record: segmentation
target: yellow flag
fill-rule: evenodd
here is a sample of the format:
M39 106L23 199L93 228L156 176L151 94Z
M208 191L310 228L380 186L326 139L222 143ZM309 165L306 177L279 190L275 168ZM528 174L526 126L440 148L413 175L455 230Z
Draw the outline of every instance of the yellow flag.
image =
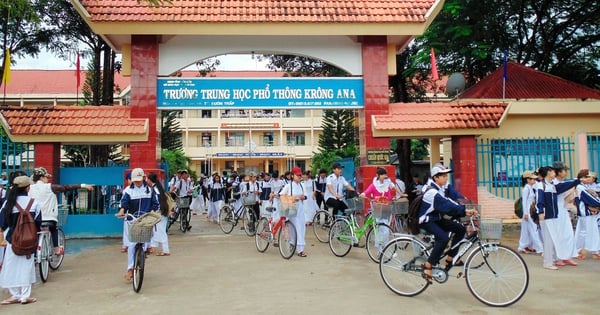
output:
M6 49L5 60L3 71L2 84L4 84L8 85L10 82L10 64L11 66L10 50L8 49Z

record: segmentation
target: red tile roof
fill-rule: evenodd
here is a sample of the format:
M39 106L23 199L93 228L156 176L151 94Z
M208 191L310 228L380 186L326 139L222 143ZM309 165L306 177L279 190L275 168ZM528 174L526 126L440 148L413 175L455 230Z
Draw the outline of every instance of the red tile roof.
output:
M507 65L507 76L505 96L506 99L600 99L600 91L539 71L533 69L510 61ZM459 95L458 99L502 99L503 66L501 67Z
M498 128L501 119L507 107L507 103L463 103L459 102L443 103L398 103L390 104L390 113L387 115L376 115L372 117L375 130L386 131L396 130L400 131L417 130L467 129L475 129Z
M53 107L47 106L27 106L23 107L12 106L1 108L0 112L3 125L11 137L16 136L51 135L68 137L85 135L104 136L142 136L147 135L148 127L148 120L144 118L130 118L131 107L121 106L57 106ZM89 138L93 143L95 139Z
M325 23L386 23L409 22L425 22L427 13L437 0L357 0L353 1L323 0L226 0L219 1L209 0L173 0L172 5L166 4L159 7L150 7L144 3L136 0L79 0L90 14L92 22L209 22L213 23L224 22L256 23L273 22L279 22L300 23L304 22Z

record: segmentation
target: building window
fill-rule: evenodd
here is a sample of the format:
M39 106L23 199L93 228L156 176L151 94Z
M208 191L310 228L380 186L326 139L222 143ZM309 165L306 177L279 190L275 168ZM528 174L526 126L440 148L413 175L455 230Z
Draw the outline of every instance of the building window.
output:
M209 132L204 132L201 137L201 141L200 145L204 147L208 147L212 146L212 134Z
M244 133L242 132L229 132L227 138L226 145L229 146L244 146L245 144L244 137Z
M290 118L299 117L305 117L305 110L301 109L296 109L292 110L286 110L286 117Z
M273 132L266 132L264 133L263 134L263 146L273 146L274 144L274 136Z
M286 135L286 143L289 145L299 145L304 146L305 144L305 133L303 132L287 132Z
M202 110L201 113L201 117L204 118L212 118L212 110Z

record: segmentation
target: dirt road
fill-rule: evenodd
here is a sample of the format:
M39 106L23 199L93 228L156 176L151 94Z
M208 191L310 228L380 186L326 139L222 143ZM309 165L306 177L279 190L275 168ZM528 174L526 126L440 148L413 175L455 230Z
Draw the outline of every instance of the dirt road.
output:
M326 244L319 243L311 233L307 238L307 259L295 256L290 260L282 260L276 248L271 247L264 253L257 253L253 238L246 237L237 227L232 235L224 235L217 226L206 222L203 216L194 216L192 222L194 227L190 233L184 235L174 230L170 236L172 255L168 257L151 256L147 261L147 268L142 290L139 294L134 293L130 284L123 279L127 257L119 252L119 240L114 240L111 245L98 247L68 256L59 271L51 273L49 281L34 288L32 296L37 297L39 302L29 305L16 305L0 306L0 314L174 314L348 314L508 314L594 314L599 304L597 292L600 267L600 261L587 259L577 267L563 267L557 271L542 270L541 257L530 255L525 256L530 272L530 285L527 293L518 303L506 309L497 309L486 306L475 299L469 292L463 279L451 279L445 284L435 284L419 296L409 298L398 296L387 289L380 278L377 265L371 262L364 248L353 248L349 255L343 258L334 257ZM514 247L516 232L506 233L503 242Z

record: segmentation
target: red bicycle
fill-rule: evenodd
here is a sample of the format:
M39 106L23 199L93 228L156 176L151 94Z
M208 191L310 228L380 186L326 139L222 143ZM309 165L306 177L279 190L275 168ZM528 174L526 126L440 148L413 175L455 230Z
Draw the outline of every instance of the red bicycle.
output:
M277 211L275 207L266 207L264 212L256 227L255 243L258 251L262 253L266 251L269 245L274 239L274 235L277 235L277 243L273 245L279 248L279 252L284 259L289 259L293 256L296 249L297 242L296 233L296 228L292 222L287 219L287 217L296 215L297 211L296 207L291 207L288 209L279 211L280 213L279 219L274 223L273 214Z

